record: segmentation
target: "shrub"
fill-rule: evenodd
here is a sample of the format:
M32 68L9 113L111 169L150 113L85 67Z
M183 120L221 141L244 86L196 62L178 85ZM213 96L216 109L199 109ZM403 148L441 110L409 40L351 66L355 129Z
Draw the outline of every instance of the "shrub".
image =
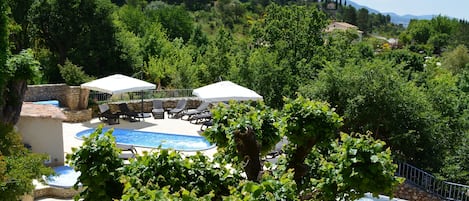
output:
M93 78L85 74L85 73L82 68L74 64L68 60L66 60L64 65L58 65L59 67L60 73L66 84L72 86L77 86L93 79Z
M119 168L123 167L123 160L119 158L120 150L116 147L114 138L112 135L113 129L108 130L106 133L102 134L102 124L88 137L84 138L84 143L79 149L73 148L73 155L67 155L67 160L69 160L72 167L81 172L76 185L75 189L80 181L85 189L76 197L81 197L85 200L105 200L118 199L122 196L123 186L119 181L120 174Z

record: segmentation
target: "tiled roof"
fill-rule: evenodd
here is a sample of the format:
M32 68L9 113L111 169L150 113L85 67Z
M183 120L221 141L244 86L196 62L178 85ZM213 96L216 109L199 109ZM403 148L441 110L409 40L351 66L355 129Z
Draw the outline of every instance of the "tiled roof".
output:
M52 105L48 105L34 104L30 102L24 102L22 106L22 108L20 116L27 117L48 118L56 119L65 120L66 118L65 114L59 108Z
M344 22L334 22L330 24L329 24L326 29L326 32L331 32L338 29L340 30L355 29L360 32L363 32L359 30L357 26Z

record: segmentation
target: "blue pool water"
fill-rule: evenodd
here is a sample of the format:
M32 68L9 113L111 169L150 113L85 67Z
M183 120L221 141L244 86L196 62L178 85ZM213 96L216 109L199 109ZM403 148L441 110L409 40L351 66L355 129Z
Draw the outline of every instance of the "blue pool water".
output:
M125 129L114 128L113 135L115 137L116 143L121 144L125 144L137 146L142 147L157 148L161 145L161 149L172 149L182 151L198 151L205 150L215 147L212 145L203 137L199 136L194 136L175 134L160 133L152 132L140 131ZM81 139L85 136L87 137L96 130L94 129L87 129L76 134L76 137ZM107 132L108 128L103 128L103 132Z
M55 167L53 168L56 175L52 175L44 178L45 182L50 186L64 188L72 188L73 186L77 181L77 180L81 173L76 171L72 168L68 166L58 166L60 167Z

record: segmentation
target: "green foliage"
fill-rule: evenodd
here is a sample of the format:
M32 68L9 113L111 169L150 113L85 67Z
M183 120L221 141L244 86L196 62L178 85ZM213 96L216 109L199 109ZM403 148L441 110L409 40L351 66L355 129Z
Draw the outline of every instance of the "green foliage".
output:
M467 120L469 117L469 96L460 85L460 80L463 76L455 76L444 66L441 67L432 61L426 63L426 72L420 74L423 78L422 88L428 95L429 99L433 106L434 110L438 112L440 116L434 124L438 129L437 133L445 133L438 137L438 146L443 147L444 160L441 169L434 169L435 173L439 172L442 177L451 181L469 183L468 167L465 163L467 157L462 153L467 153L466 145L467 137L469 133L469 123Z
M237 187L238 188L232 188L231 195L223 198L223 200L232 201L257 201L286 200L292 201L299 200L296 190L296 185L293 179L293 175L292 171L285 172L281 172L275 170L271 173L266 171L259 182L247 181L241 181Z
M276 108L280 108L283 104L282 96L290 97L294 97L297 90L300 84L314 77L315 71L321 68L323 59L321 56L322 50L321 46L324 44L322 32L326 26L327 22L326 15L313 6L279 6L275 4L267 6L265 16L254 25L252 30L253 44L258 48L265 48L273 60L267 62L263 59L259 60L268 68L261 71L269 71L274 68L273 73L277 73L271 81L277 81L281 83L277 84L272 84L265 82L256 85L266 90L268 94L272 91L278 94L267 98L269 105ZM266 75L258 74L260 78ZM265 88L270 86L272 88Z
M6 69L9 73L11 75L11 79L29 80L30 84L37 84L41 82L42 75L40 69L40 63L34 57L33 53L31 49L27 49L22 51L18 55L14 55L7 60Z
M116 199L121 198L124 186L119 181L121 173L118 169L123 167L123 161L119 158L120 150L116 147L114 138L112 135L113 129L108 130L107 132L102 134L102 124L88 137L84 138L84 142L82 146L73 149L73 154L67 155L67 159L72 167L81 172L75 185L76 188L78 183L83 184L83 190L76 198L80 197L86 200L107 200Z
M407 77L408 81L412 80L412 73L425 71L424 70L424 65L425 59L423 55L404 49L399 49L395 50L389 51L383 53L378 56L384 60L391 61L397 66L395 67L401 67L402 69L401 73L402 77Z
M47 175L52 174L52 170L49 168L44 166L43 161L46 160L47 156L43 154L30 153L22 144L20 134L13 131L13 126L2 124L0 126L0 200L18 200L23 195L31 192L34 188L32 181L34 179L42 180L42 175Z
M319 73L318 79L299 90L307 97L328 101L337 108L337 112L344 116L344 125L342 130L346 132L362 132L372 131L375 138L385 141L400 159L405 159L425 167L433 167L441 165L434 157L441 156L441 146L435 141L441 137L439 125L435 124L439 118L438 114L432 109L432 105L425 93L410 82L400 76L398 68L393 68L391 63L375 59L369 62L349 63L342 67L329 66Z
M292 143L302 146L314 141L313 145L317 143L326 142L336 137L339 127L342 126L342 119L335 111L335 109L330 107L328 103L322 102L312 101L301 96L294 100L286 99L284 107L282 111L283 115L282 120L285 124L284 133Z
M469 70L469 67L467 67L467 64L469 64L469 51L466 46L462 45L458 45L454 50L443 53L442 60L442 66L449 69L450 70L454 73L456 74L460 73L465 70Z
M193 25L193 20L190 14L181 6L164 6L157 9L152 10L148 10L149 14L154 16L161 23L167 34L169 39L182 38L185 42L189 41L189 39L194 28Z
M321 145L329 142L337 136L339 127L342 125L342 118L327 103L314 101L299 96L296 100L286 99L282 112L282 122L284 122L285 126L282 131L289 141L295 145L294 147L290 147L287 152L288 158L288 168L293 168L295 172L295 180L299 188L299 192L305 188L306 181L304 181L304 177L310 167L304 164L305 160L310 153L313 147L317 144Z
M130 65L119 57L120 51L115 47L117 46L115 36L116 29L112 21L111 14L116 7L109 0L88 0L84 1L78 0L63 1L55 0L47 0L45 1L34 1L28 14L29 23L28 27L36 48L48 48L58 59L58 64L64 64L66 59L70 59L74 63L83 66L85 72L91 75L106 75L112 72L118 72L125 73L130 71ZM62 80L49 80L52 82L57 82ZM49 75L45 77L54 77Z
M0 67L1 65L0 72L0 96L3 96L4 91L4 87L5 87L8 81L8 77L10 76L11 72L9 72L9 69L2 67L6 64L9 53L9 45L8 37L9 33L7 24L8 20L7 16L8 8L7 1L5 0L0 0L0 54ZM3 101L0 101L0 106L3 105Z
M231 173L231 170L227 169L224 164L217 163L211 160L206 156L198 152L194 155L187 156L183 158L179 152L167 150L160 150L149 154L145 152L142 156L138 156L136 160L125 166L123 172L124 175L121 180L125 186L123 200L139 200L147 198L149 199L164 192L169 195L176 195L186 199L190 197L194 198L211 197L218 200L223 196L229 195L229 187L238 185L239 180L239 176Z
M467 133L463 136L462 136L460 140L455 143L456 145L452 147L453 152L449 155L447 157L444 162L445 166L440 170L440 174L444 180L462 184L469 185L469 155L466 153L469 153L469 146L467 146L469 139L469 134Z
M392 196L395 189L403 180L394 176L397 169L397 165L393 163L391 156L391 150L385 147L385 143L379 140L375 140L369 135L362 135L358 134L350 135L341 132L341 137L331 144L331 149L324 155L320 159L319 165L316 173L317 177L311 179L311 183L313 187L313 193L314 200L355 200L364 196L364 193L372 192L375 197L380 193Z
M80 67L74 64L70 61L66 60L64 65L58 65L59 67L60 73L66 84L70 86L79 86L79 85L92 80L93 78L85 74L82 67Z
M278 130L278 118L275 110L271 109L261 102L240 103L230 102L229 106L219 105L211 110L213 117L213 126L207 129L203 134L210 142L218 145L218 152L216 157L228 163L234 163L236 168L242 166L240 163L241 161L237 154L236 147L236 143L232 133L239 131L245 131L248 129L252 129L256 136L256 139L260 147L261 154L264 155L273 148L273 147L280 139L280 134Z

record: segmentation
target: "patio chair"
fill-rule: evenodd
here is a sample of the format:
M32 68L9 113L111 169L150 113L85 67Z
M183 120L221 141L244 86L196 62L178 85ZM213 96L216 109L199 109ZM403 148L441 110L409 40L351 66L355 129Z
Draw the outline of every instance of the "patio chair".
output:
M120 110L119 116L120 115L124 116L124 119L126 119L130 121L131 122L135 122L140 120L135 119L138 118L138 113L130 110L128 107L127 103L122 103L118 105Z
M163 102L160 100L153 100L153 105L152 114L155 120L156 119L164 119L164 113Z
M187 103L187 100L183 99L177 102L177 104L176 108L174 108L168 111L168 117L175 118L177 118L181 113L182 112L184 111Z
M109 125L118 124L119 124L119 114L115 113L112 113L110 109L108 104L100 104L102 105L98 105L99 110L98 117L99 120L108 123Z
M208 112L208 106L211 104L207 102L203 102L195 109L190 109L186 111L183 111L181 115L181 119L184 119L185 116L187 116L187 119L184 120L191 120L192 116L206 112Z
M205 131L205 129L213 125L213 121L212 120L208 120L208 121L203 122L200 129L201 131Z
M208 121L212 119L212 115L211 112L207 111L209 112L200 113L200 114L193 115L189 121L192 123L197 124L202 123Z
M127 160L131 158L135 158L137 154L137 152L136 148L132 145L120 144L116 144L116 147L120 149L121 151L121 155L120 153L119 158L123 159L127 159Z

